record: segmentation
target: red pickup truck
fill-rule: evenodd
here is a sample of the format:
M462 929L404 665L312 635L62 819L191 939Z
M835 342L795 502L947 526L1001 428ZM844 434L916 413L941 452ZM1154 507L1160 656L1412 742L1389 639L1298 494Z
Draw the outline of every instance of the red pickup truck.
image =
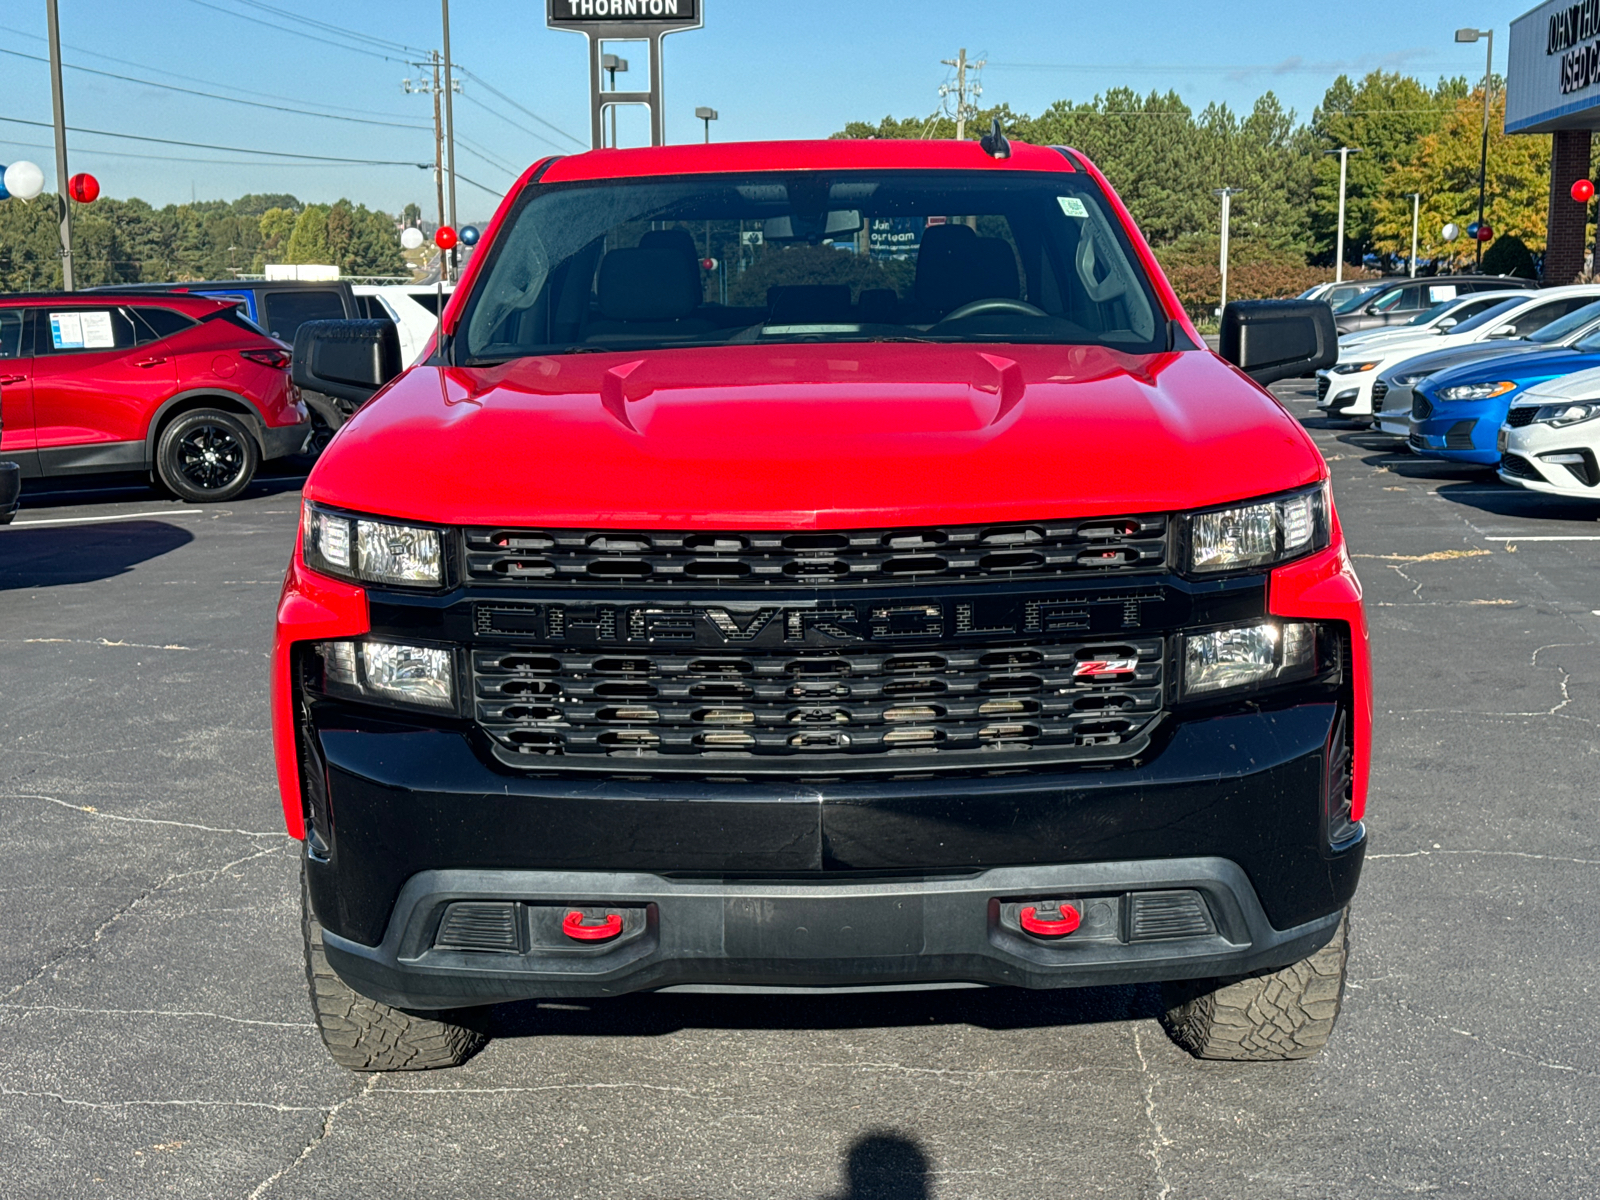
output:
M485 1043L481 1007L535 997L602 997L630 992L1165 984L1171 1035L1199 1057L1304 1058L1326 1042L1341 1003L1348 908L1361 869L1371 720L1367 627L1321 456L1298 424L1260 384L1334 360L1327 307L1293 302L1230 308L1220 356L1205 348L1114 190L1080 152L1007 143L997 128L980 142L827 141L598 151L536 163L496 213L426 360L401 374L391 325L331 321L301 327L293 372L300 387L370 396L314 467L279 609L271 688L277 764L288 831L304 841L304 932L313 1006L334 1059L362 1071L454 1065ZM743 256L727 278L705 269L706 244Z

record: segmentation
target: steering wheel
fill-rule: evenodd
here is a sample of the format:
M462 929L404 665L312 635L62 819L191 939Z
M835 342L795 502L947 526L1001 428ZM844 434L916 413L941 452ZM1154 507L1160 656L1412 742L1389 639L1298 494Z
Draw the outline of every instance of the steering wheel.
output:
M942 324L979 315L1006 313L1039 317L1047 317L1049 313L1031 304L1020 300L998 297L975 300L960 306L943 316L937 324Z

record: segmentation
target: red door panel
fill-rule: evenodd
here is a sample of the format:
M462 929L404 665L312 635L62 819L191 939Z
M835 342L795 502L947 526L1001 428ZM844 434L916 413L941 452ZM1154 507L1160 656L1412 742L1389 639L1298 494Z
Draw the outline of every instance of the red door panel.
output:
M142 442L150 414L177 387L175 359L158 345L136 346L133 324L119 308L61 307L36 309L33 408L39 449L114 442Z
M0 309L0 457L7 457L22 451L30 451L36 446L32 400L32 355L24 340L26 310L20 308Z

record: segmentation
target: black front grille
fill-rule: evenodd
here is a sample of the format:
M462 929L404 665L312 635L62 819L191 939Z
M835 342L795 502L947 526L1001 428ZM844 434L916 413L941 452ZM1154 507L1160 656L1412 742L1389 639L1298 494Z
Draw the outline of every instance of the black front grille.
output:
M1086 520L929 528L741 533L474 528L466 530L463 560L467 577L476 582L537 586L755 588L942 583L955 579L1092 576L1161 569L1167 557L1167 518L1159 515L1100 517Z
M906 772L945 768L989 768L1125 758L1140 752L1163 713L1167 667L1163 638L1034 638L979 645L845 649L714 651L687 647L575 651L570 647L477 648L471 653L475 715L502 760L533 770L599 769L608 772L827 775L867 770Z
M1529 462L1520 456L1512 454L1504 454L1499 465L1500 472L1516 477L1539 481L1543 478L1536 468Z
M1424 420L1432 417L1434 411L1433 406L1429 400L1419 392L1414 392L1411 413L1412 417L1418 420Z
M1385 398L1389 390L1388 385L1380 379L1374 383L1372 391L1372 407L1374 413L1382 412Z
M1473 420L1462 420L1452 424L1447 431L1445 437L1445 448L1459 450L1470 450L1474 448L1472 434L1477 422Z
M1326 375L1319 375L1317 385L1317 400L1319 403L1325 399L1330 389L1331 378Z
M1537 406L1528 406L1524 407L1514 407L1509 410L1506 421L1510 427L1524 427L1532 423L1535 415L1538 410Z

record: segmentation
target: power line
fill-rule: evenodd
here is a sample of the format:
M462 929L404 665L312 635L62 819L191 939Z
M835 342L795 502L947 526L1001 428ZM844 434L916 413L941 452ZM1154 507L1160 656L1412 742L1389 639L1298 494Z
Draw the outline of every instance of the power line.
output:
M468 92L462 92L462 98L503 121L512 127L546 145L560 150L560 146L547 136L525 126L479 100Z
M499 99L541 124L566 138L575 144L586 150L590 148L588 143L572 135L511 98L474 73L458 66L459 73L465 77L470 78Z
M81 72L200 97L269 110L370 125L375 125L414 130L425 130L425 126L413 124L362 118L242 99L115 73L64 62L63 66ZM0 53L47 64L48 58L0 47Z
M456 177L459 181L467 183L493 196L498 200L504 197L504 190L491 188L467 177L457 172Z
M263 162L257 159L234 160L150 154L93 148L75 150L74 154L105 157L118 157L154 161L214 165L235 165L289 167L326 167L340 164L309 162ZM0 144L31 149L53 150L53 144L43 143L31 143L0 138Z
M369 43L375 46L407 53L426 53L419 48L358 32L255 0L235 0L235 2L291 20L296 20L308 25L334 34Z
M406 59L363 47L350 45L288 27L278 22L271 22L213 4L206 0L189 0L190 3L248 22L347 51L364 54L386 61L404 63Z
M71 132L191 148L200 148L269 157L351 165L403 165L431 169L431 164L419 164L412 160L375 160L270 151L177 140L67 126ZM50 123L0 116L0 122L44 128L54 128Z
M494 168L507 174L514 178L520 174L519 170L459 133L456 138L462 145L466 149Z

